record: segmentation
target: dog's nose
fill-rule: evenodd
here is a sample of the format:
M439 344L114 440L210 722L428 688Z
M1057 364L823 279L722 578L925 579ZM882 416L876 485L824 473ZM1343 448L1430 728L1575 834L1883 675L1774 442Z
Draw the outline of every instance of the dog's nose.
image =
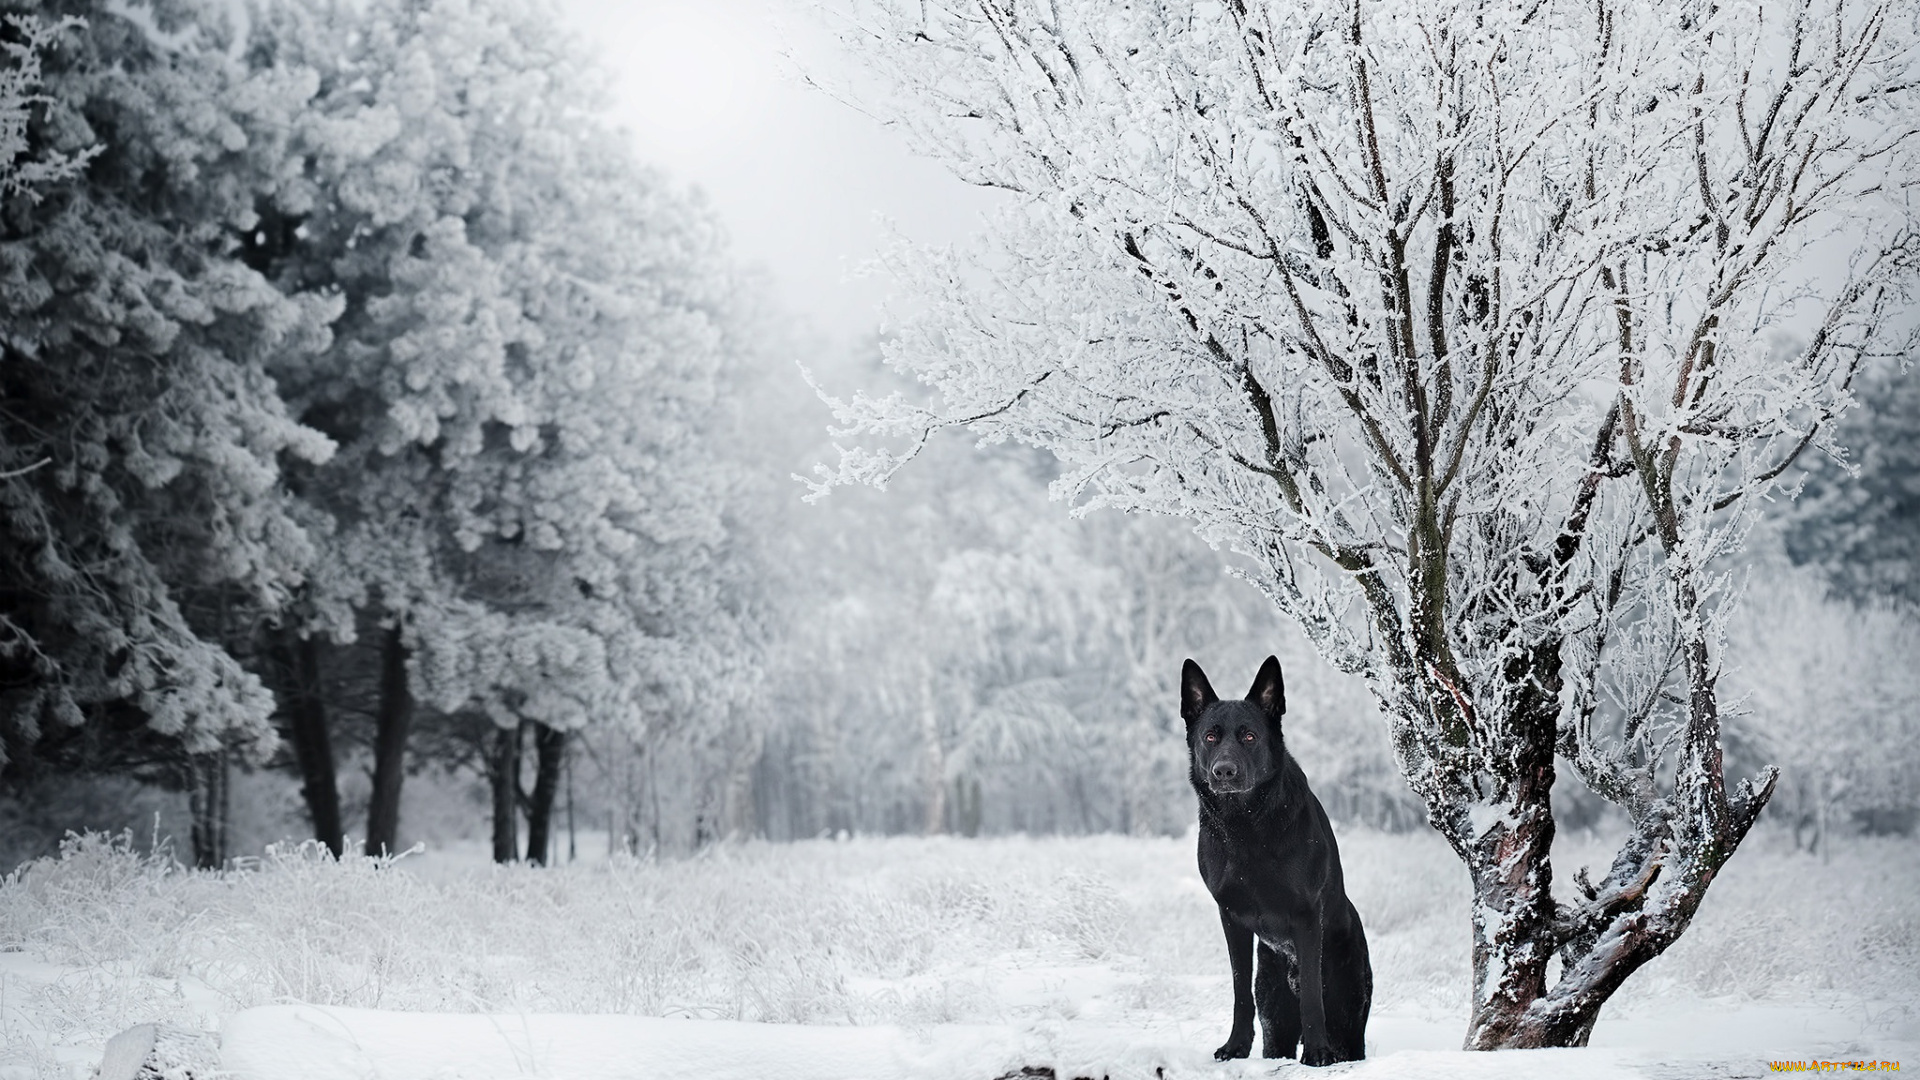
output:
M1212 768L1211 773L1218 781L1233 781L1237 776L1237 768L1232 762L1218 762Z

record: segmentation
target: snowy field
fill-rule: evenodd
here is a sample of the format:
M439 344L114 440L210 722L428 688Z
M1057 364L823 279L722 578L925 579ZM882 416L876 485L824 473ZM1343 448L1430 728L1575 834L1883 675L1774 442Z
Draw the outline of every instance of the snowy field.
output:
M1274 1065L1210 1061L1228 1026L1230 995L1216 915L1193 867L1192 839L1093 838L881 839L719 845L685 862L593 861L550 870L489 866L477 847L334 865L309 849L281 851L238 873L196 874L95 837L0 883L0 1079L88 1077L110 1035L155 1020L225 1032L224 1065L243 1077L704 1077L953 1076L986 1080L1024 1064L1110 1077L1270 1075ZM1768 1060L1893 1060L1920 1069L1920 845L1911 840L1848 840L1826 862L1791 851L1778 833L1755 834L1713 888L1692 931L1667 955L1634 977L1604 1012L1591 1050L1472 1056L1454 1051L1465 1028L1466 876L1437 837L1348 830L1341 836L1350 892L1368 927L1377 982L1368 1064L1334 1070L1352 1076L1628 1076L1763 1075ZM1560 877L1611 850L1576 836L1555 851Z

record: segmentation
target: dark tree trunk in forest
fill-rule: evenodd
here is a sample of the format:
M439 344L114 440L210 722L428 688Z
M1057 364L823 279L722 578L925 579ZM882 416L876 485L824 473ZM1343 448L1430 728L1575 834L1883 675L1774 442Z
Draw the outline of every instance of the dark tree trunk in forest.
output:
M577 839L573 782L573 774L571 754L565 756L565 776L568 845L567 850L567 861L571 862L577 860Z
M567 748L567 732L536 723L533 727L537 762L535 783L528 809L529 832L526 856L529 861L542 865L550 863L552 832L551 827L561 771Z
M310 637L302 637L289 630L280 632L271 646L288 738L293 748L302 779L302 793L316 837L337 859L344 851L344 828L342 823L336 771L320 678L318 641Z
M413 710L406 667L407 653L401 626L397 620L385 633L381 649L381 665L374 751L374 771L364 851L370 856L396 853L401 791L404 779L405 754Z
M224 865L227 855L227 830L230 813L230 800L228 795L229 769L226 748L209 753L190 755L187 762L189 800L192 819L191 836L195 865L199 869L218 869Z
M521 797L519 782L523 724L508 728L496 727L489 733L486 758L488 778L492 796L492 856L496 863L511 863L519 858L517 830L518 810Z

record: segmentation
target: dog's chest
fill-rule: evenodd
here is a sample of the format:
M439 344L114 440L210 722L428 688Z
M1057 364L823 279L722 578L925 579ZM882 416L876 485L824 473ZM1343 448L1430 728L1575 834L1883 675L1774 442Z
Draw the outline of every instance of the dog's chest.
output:
M1202 870L1203 880L1218 904L1223 908L1249 923L1267 914L1271 890L1263 887L1264 875L1252 859L1236 858L1222 853L1203 861Z
M1307 916L1318 890L1309 887L1298 867L1261 844L1238 842L1236 837L1203 835L1198 861L1202 879L1222 911L1242 926L1255 932L1268 946L1291 955L1295 924Z
M1228 881L1213 890L1218 905L1239 924L1252 932L1268 947L1291 959L1295 957L1296 922L1285 909L1265 902L1258 891L1244 883Z

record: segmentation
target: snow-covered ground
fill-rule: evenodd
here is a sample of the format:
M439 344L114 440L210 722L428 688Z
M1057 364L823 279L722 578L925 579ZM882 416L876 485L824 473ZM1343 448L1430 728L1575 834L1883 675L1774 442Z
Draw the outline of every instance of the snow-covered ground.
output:
M891 838L718 846L684 862L594 861L548 870L491 867L473 847L336 865L309 850L283 850L243 873L194 874L95 839L0 883L0 1079L87 1077L113 1033L148 1020L223 1031L222 1067L241 1077L756 1077L993 1077L1023 1064L1112 1077L1267 1075L1273 1065L1210 1061L1229 1021L1226 964L1211 903L1193 868L1191 839L1011 838L984 840ZM1826 862L1789 851L1776 834L1754 835L1714 886L1693 929L1673 951L1633 978L1603 1014L1590 1050L1477 1056L1456 1052L1465 1017L1467 891L1464 873L1437 837L1348 830L1341 837L1350 891L1368 927L1377 985L1368 1064L1337 1070L1348 1076L1622 1076L1761 1075L1769 1060L1895 1060L1920 1068L1920 842L1850 840ZM1610 856L1605 844L1571 837L1555 853L1560 876ZM604 839L582 838L580 852L604 851Z

